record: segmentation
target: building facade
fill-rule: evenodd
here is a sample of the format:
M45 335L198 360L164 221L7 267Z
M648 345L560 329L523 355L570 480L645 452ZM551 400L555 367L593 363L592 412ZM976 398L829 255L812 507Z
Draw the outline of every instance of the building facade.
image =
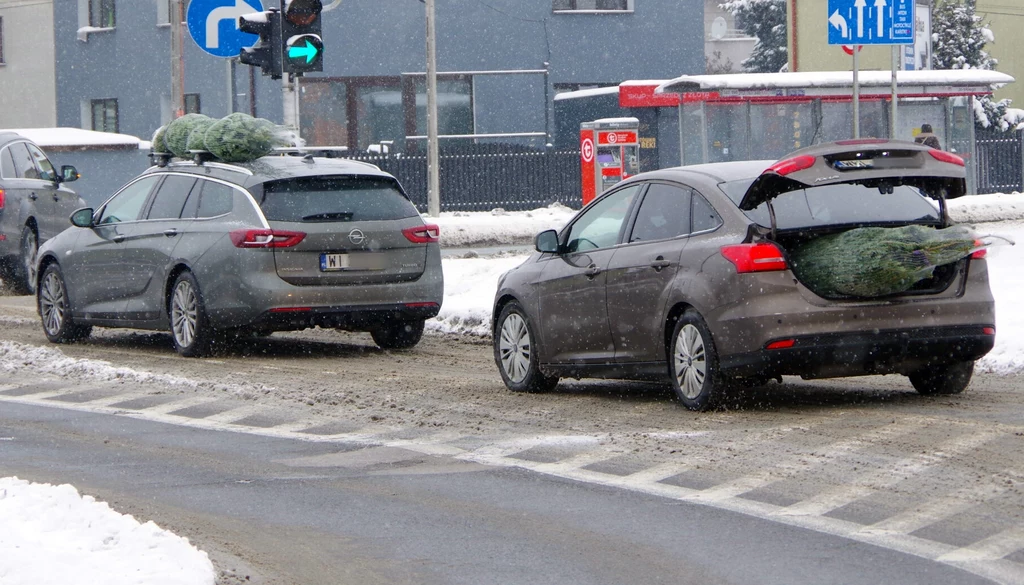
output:
M441 135L521 135L513 139L543 145L552 131L552 99L556 92L614 84L633 78L663 78L704 71L704 0L437 0L436 12L439 127ZM308 75L301 80L299 106L302 136L311 144L341 146L360 151L392 140L400 149L425 134L425 4L413 1L344 0L323 13L324 73ZM53 39L56 88L56 125L148 136L170 117L171 69L169 11L170 0L53 0ZM186 34L184 58L186 109L217 117L241 110L282 123L284 114L282 84L228 59L214 57L201 50Z
M0 0L0 128L51 127L56 124L56 81L54 51L53 0Z

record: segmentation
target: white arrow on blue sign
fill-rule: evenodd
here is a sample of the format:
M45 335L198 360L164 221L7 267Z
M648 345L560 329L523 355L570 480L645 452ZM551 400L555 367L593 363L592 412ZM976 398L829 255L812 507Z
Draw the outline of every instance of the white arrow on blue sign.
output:
M871 44L880 45L911 44L914 42L914 10L915 0L828 0L828 44L833 45Z
M238 17L247 14L264 11L261 0L190 0L186 18L187 27L192 38L201 49L210 54L219 57L237 57L242 48L253 46L259 39L258 35L238 31Z

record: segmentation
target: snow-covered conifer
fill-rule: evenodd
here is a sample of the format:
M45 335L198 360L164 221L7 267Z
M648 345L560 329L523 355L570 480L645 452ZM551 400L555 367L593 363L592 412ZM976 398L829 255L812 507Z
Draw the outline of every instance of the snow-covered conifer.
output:
M749 58L740 63L744 71L762 73L766 72L770 73L782 71L788 63L786 10L786 0L729 0L720 4L720 8L729 12L740 22L740 27L745 34L757 38L757 42Z
M998 62L985 50L986 44L995 42L994 34L976 13L976 0L938 0L932 10L932 65L934 69L973 69L994 70ZM1006 115L1011 100L1005 99L997 101L988 96L975 99L975 111L977 123L982 127L1007 131L1011 126Z

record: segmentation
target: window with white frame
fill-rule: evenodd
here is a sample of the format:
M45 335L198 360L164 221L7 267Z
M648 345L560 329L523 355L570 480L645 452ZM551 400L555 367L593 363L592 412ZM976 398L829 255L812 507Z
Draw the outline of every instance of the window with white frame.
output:
M119 129L118 108L118 103L116 98L108 98L106 99L95 99L90 101L91 125L91 129L95 131L118 133Z
M114 28L116 25L115 0L88 0L88 4L89 26L97 28Z
M632 12L633 8L634 0L552 0L553 12Z

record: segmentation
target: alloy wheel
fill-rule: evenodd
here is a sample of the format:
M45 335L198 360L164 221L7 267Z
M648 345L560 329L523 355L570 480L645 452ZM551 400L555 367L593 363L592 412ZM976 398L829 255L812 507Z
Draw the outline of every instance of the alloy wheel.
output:
M529 331L525 320L518 313L510 313L502 324L499 343L499 353L502 366L506 374L513 383L522 383L528 374L531 356L531 343Z
M176 285L171 302L171 317L173 334L178 344L183 347L188 347L194 342L198 319L198 301L194 289L188 281L181 281Z
M38 272L36 263L38 256L38 243L36 234L33 230L27 229L23 238L22 258L24 265L24 273L26 277L27 288L31 291L35 288L35 284L38 277Z
M59 276L56 272L51 271L46 276L42 284L42 288L40 292L40 311L43 325L48 333L55 336L59 334L64 323L67 303L63 285Z
M675 376L679 387L683 395L690 399L696 399L702 392L707 374L707 358L703 338L699 330L693 324L686 324L680 330L676 340L673 355Z

